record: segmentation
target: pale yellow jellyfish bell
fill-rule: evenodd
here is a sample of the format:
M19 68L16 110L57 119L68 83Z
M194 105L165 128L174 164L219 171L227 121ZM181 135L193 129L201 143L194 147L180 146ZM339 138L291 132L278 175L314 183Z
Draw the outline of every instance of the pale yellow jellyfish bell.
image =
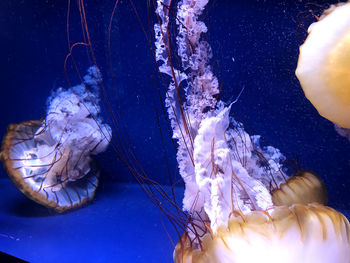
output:
M258 210L245 214L239 211L232 211L227 227L222 226L214 233L208 233L202 239L201 248L194 248L188 235L184 234L175 248L174 255L174 263L256 263L314 263L350 263L350 225L347 219L342 214L331 208L323 205L327 203L327 194L323 183L316 175L309 171L300 171L296 176L292 176L286 183L282 184L278 190L273 193L272 198L274 205L278 205L264 211Z
M213 237L207 234L203 238L202 249L192 249L188 236L184 235L174 250L174 262L227 263L315 263L350 263L349 228L349 223L343 215L332 209L315 203L310 205L294 205L290 207L275 207L267 211L255 211L245 215L233 213L227 227L219 228Z
M296 74L304 91L306 96L311 102L322 116L344 128L350 129L350 2L334 5L327 9L317 22L313 23L308 29L309 35L304 43L300 48L300 54Z

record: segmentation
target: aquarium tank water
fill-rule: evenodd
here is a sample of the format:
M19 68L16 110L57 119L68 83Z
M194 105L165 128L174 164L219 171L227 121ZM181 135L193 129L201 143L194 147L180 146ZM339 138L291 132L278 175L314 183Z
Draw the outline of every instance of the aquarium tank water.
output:
M0 2L1 15L0 136L2 140L0 178L0 251L19 260L34 262L255 262L350 262L350 175L350 3L346 1L230 0L66 0L14 0Z

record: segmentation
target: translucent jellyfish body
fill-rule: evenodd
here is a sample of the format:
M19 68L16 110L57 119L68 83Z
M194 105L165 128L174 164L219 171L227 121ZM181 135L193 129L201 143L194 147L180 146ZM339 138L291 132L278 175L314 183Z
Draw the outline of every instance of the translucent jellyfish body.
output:
M96 67L91 67L84 79L84 83L76 86L69 90L58 89L48 100L47 116L42 120L24 122L10 125L3 141L1 155L1 160L11 179L14 183L26 196L43 205L61 212L78 207L93 198L98 182L99 172L91 156L100 153L106 149L111 139L111 128L102 122L99 116L97 75L98 73Z
M296 74L307 97L322 116L328 119L341 127L350 129L350 2L336 5L332 5L320 18L318 22L312 24L308 29L309 35L304 43L300 48L300 54Z
M181 63L174 65L169 55L172 51L169 44L174 42L170 37L169 25L172 21L169 17L169 1L159 1L156 12L161 23L154 25L156 42L156 58L159 64L159 71L171 76L171 82L167 91L166 104L173 131L173 138L178 141L177 158L180 173L185 183L183 209L187 214L185 232L174 249L174 262L246 263L265 262L308 263L312 262L333 263L350 263L350 226L348 220L340 213L326 206L327 194L322 181L312 173L304 171L292 177L288 176L283 166L284 157L279 150L271 146L261 146L259 135L252 136L247 133L242 125L229 115L235 104L227 105L217 99L219 91L217 79L214 75L209 64L212 54L210 45L201 39L201 34L207 32L207 28L203 22L198 20L209 0L184 0L178 2L176 24L178 33L176 37L177 50L176 55L181 58Z

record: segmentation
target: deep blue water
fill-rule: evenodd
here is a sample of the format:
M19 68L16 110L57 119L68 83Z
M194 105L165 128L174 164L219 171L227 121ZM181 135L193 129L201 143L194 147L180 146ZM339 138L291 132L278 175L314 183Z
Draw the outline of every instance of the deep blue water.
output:
M307 1L252 1L220 0L209 2L203 18L209 28L206 37L213 49L212 65L222 87L221 99L228 102L234 100L244 85L244 92L232 109L233 116L243 122L251 133L259 134L288 157L297 160L301 167L315 171L325 182L329 193L329 205L346 213L350 210L350 196L348 192L350 185L350 142L336 133L332 123L321 117L305 97L294 74L298 57L298 48L306 36L300 25L307 26L314 18L310 15L297 16L308 10ZM96 158L101 169L101 185L92 204L82 209L63 215L57 215L28 200L12 185L4 170L0 169L0 181L3 197L0 202L0 250L34 262L84 262L89 261L142 262L172 262L172 245L161 225L158 210L136 185L130 173L110 149ZM114 1L87 1L86 7L88 24L98 65L104 77L104 85L113 109L117 109L115 92L118 97L123 121L131 144L145 172L155 180L164 185L169 185L168 174L176 175L177 171L174 149L161 108L162 102L159 98L155 83L157 79L150 50L135 13L127 0L120 1L112 26L111 42L113 66L116 87L115 91L108 65L107 29ZM0 42L2 53L0 67L0 138L4 135L8 124L40 118L45 114L46 100L52 90L61 86L69 87L64 75L63 64L68 51L67 44L66 23L67 1L16 0L0 2ZM76 8L72 8L70 23L71 42L82 40L80 21ZM147 35L150 31L147 21L147 7L144 1L135 0L135 5ZM83 48L78 48L74 54L81 75L90 64ZM71 63L67 66L69 79L73 85L80 82ZM315 1L316 4L324 5L328 1ZM105 104L105 119L110 121ZM14 240L4 236L10 235L20 240ZM176 241L176 234L167 226Z

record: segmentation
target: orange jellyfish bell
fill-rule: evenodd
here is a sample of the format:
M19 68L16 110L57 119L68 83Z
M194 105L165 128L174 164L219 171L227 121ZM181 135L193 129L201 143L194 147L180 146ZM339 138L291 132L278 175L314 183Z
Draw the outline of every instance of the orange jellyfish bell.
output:
M294 175L288 178L286 182L281 184L279 188L274 190L272 194L272 201L275 206L290 206L294 204L301 204L318 203L323 205L327 205L328 200L326 187L321 179L315 174L311 171L304 170L300 170Z
M296 75L300 82L306 96L322 116L344 128L350 129L350 2L333 5L323 13L318 22L313 23L308 29L309 35L304 43L300 48L300 52Z

